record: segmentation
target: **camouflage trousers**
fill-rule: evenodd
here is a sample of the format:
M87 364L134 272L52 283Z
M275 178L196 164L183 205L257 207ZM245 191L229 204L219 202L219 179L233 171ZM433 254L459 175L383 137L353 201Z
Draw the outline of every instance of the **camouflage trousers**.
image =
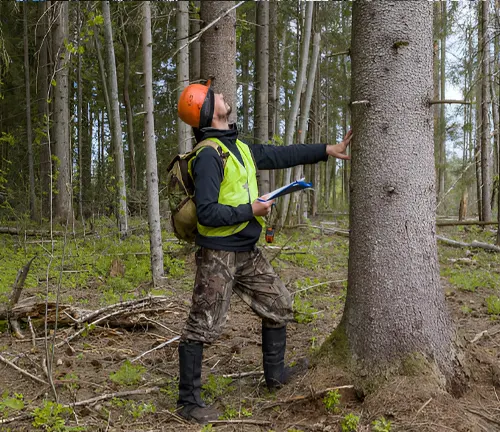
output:
M263 321L264 325L271 327L282 327L293 318L292 303L291 296L284 284L279 278L272 266L259 249L247 252L232 252L200 248L196 254L197 270L190 312L182 334L182 339L188 339L208 343L214 342L220 335L225 324L230 305L230 300L233 290Z

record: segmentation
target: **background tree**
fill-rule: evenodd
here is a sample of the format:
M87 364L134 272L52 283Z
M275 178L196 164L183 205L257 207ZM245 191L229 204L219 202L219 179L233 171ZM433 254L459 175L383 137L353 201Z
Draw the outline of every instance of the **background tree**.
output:
M127 197L125 175L125 169L122 138L122 131L119 108L118 89L113 36L109 0L102 2L102 8L104 20L104 33L106 44L106 55L109 77L111 120L111 127L114 155L116 194L117 192L117 208L116 213L119 230L121 235L126 235L128 230Z
M66 45L69 35L69 3L61 1L55 2L54 19L52 26L52 55L55 60L52 84L54 88L53 115L53 133L55 164L55 170L57 181L57 192L54 198L54 219L64 223L73 217L70 147L69 118L69 104L68 69L69 54L66 49Z
M189 84L189 47L187 43L189 35L189 16L188 12L189 8L189 1L177 1L177 47L179 51L177 55L177 76L178 84L177 89L178 99L182 92ZM179 120L177 122L177 134L179 153L186 153L192 149L191 136L191 131L189 125Z
M143 45L144 69L144 108L146 112L144 121L147 177L148 203L148 216L150 240L151 264L153 279L155 286L159 284L163 275L163 256L158 191L158 181L155 137L154 118L154 110L152 66L152 47L151 24L151 10L149 1L142 2L143 21L143 34L142 39Z

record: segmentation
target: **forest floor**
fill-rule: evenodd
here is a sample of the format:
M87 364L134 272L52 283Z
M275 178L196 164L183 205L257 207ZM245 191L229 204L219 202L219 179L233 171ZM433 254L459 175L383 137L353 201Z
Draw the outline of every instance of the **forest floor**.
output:
M357 398L349 376L333 364L318 362L303 375L273 394L267 392L263 381L259 319L234 295L225 332L218 342L206 348L203 363L204 397L219 409L224 419L205 427L187 423L175 414L178 369L177 340L151 353L146 352L178 335L188 314L194 275L194 248L180 244L171 238L165 241L165 266L169 276L166 288L152 291L153 295L168 296L163 308L143 310L141 323L129 328L91 325L79 336L55 350L53 365L54 389L17 372L12 366L0 361L0 431L71 431L288 431L452 431L469 432L500 431L500 350L500 254L439 245L442 286L464 350L470 386L463 396L457 398L426 384L425 377L397 377L388 381L381 391L362 400ZM54 300L56 288L60 286L60 302L94 310L121 300L140 298L149 287L145 282L149 260L147 253L148 239L143 227L136 230L134 245L93 233L83 241L70 238L53 243L35 239L5 235L0 237L0 294L8 295L17 271L36 253L40 255L33 263L23 295L45 299L48 286L49 299ZM276 245L283 249L266 249L266 253L291 292L295 292L295 322L288 326L287 363L306 355L312 357L340 320L346 291L348 239L337 235L323 235L318 229L304 228L279 234ZM46 382L43 364L45 345L43 320L34 320L34 343L28 324L22 323L23 340L12 336L5 321L0 321L0 356ZM488 229L451 227L438 230L441 235L457 240L494 242L494 232ZM47 331L58 343L74 333L74 328L60 325L55 334L51 325ZM59 404L50 404L57 391ZM51 244L59 244L59 249L51 250ZM77 402L73 409L64 408Z

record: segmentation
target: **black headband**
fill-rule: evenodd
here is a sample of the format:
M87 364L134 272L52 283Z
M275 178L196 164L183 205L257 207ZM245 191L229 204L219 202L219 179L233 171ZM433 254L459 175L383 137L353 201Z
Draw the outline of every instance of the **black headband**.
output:
M209 87L203 104L200 111L200 120L199 129L211 126L214 110L215 99L213 90Z

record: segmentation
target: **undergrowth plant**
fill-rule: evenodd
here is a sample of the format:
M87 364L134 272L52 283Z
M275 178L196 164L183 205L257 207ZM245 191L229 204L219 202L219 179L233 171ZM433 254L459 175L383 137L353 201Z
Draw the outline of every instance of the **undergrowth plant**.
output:
M352 413L349 413L342 419L341 424L341 428L342 432L356 432L359 424L360 418Z
M487 313L491 315L500 315L500 299L499 297L495 295L491 295L485 299L486 304L487 308Z
M392 426L391 421L386 420L384 417L380 417L382 418L377 419L372 422L372 431L375 432L391 432L391 428Z
M0 399L0 417L6 418L14 412L19 411L23 409L25 405L23 400L24 398L22 394L15 393L13 397L10 397L8 391L4 391Z
M202 397L208 404L212 404L216 399L225 394L235 389L231 386L232 380L231 378L225 378L222 376L217 376L212 374L208 376L207 381L202 387Z
M86 430L86 428L78 426L67 426L66 423L67 417L72 413L72 409L55 402L49 401L45 401L43 406L34 409L33 414L34 419L32 425L37 429L41 429L50 432L59 432L82 431Z
M336 389L332 391L329 391L323 399L323 403L327 411L336 414L341 411L339 407L341 396L338 390Z
M125 386L132 386L137 384L141 382L143 375L146 370L146 368L140 365L136 365L131 363L130 361L126 360L124 364L115 372L110 374L110 379L114 382L120 385Z

